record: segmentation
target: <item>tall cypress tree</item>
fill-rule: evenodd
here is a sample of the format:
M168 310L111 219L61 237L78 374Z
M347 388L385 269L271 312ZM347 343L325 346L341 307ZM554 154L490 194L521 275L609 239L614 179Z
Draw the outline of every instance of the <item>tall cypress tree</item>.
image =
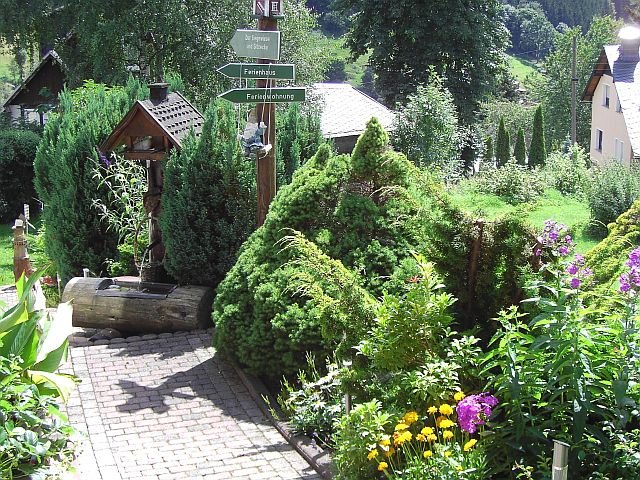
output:
M517 139L514 148L514 156L518 164L524 166L526 163L526 152L525 137L523 127L519 127L517 135Z
M542 166L545 164L547 155L545 144L544 127L544 118L541 104L539 105L535 112L533 124L532 136L529 151L529 168L533 168L537 166Z
M503 117L501 117L499 126L497 134L495 155L496 159L496 163L498 167L504 166L509 160L511 155L510 150L510 139L508 131L506 130Z

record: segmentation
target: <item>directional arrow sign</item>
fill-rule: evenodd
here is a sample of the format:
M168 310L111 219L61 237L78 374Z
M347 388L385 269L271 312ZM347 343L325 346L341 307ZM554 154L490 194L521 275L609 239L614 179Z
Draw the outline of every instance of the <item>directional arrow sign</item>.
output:
M218 96L234 103L269 103L292 102L303 102L306 98L306 88L271 88L267 89L261 88L249 88L245 89L232 89Z
M238 29L235 33L231 40L231 45L237 55L241 57L246 57L264 59L278 60L280 56L280 31L268 31L250 30Z
M295 80L295 65L291 64L257 64L231 63L217 69L218 72L230 78L253 79L266 79Z

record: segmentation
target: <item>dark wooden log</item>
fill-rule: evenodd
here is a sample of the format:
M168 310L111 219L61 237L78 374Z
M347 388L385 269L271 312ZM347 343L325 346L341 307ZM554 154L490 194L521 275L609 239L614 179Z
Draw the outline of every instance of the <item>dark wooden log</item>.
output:
M176 286L160 284L141 283L139 292L137 282L122 282L107 278L84 278L73 278L66 286L61 301L72 301L73 309L73 325L81 327L102 328L111 328L128 333L153 333L183 331L212 327L211 310L214 294L212 288L196 286Z

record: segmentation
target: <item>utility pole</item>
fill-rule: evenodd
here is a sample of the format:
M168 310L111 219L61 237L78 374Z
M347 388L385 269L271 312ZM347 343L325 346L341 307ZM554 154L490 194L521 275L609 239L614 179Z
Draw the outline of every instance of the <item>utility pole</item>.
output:
M271 145L271 149L263 157L257 156L256 161L257 191L257 227L263 225L271 202L274 198L276 193L276 103L265 103L257 104L257 118L266 124L267 128L263 136L263 145ZM278 22L276 17L263 16L258 19L258 31L278 31ZM275 87L276 79L259 79L256 84L257 88L267 89ZM269 64L274 62L270 60L259 59L258 64Z
M573 146L577 143L577 85L578 81L577 74L577 39L575 35L572 40L572 62L571 99L571 142Z

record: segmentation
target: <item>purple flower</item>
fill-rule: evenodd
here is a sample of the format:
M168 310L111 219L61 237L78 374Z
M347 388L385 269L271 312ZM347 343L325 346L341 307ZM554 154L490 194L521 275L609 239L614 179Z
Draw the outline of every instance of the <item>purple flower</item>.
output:
M574 277L570 280L570 284L571 288L576 289L578 289L579 288L581 284L581 280L579 278L575 277Z
M569 251L568 247L566 246L561 246L558 250L559 254L563 256L564 256L568 255Z
M580 254L576 254L575 256L574 254L574 260L577 264L582 265L584 265L584 256Z
M102 152L103 151L98 150L98 155L101 162L107 167L111 166L111 163L107 156Z
M620 276L620 290L622 293L626 293L630 295L636 295L637 291L640 290L640 247L638 247L629 254L628 260L625 264L629 269Z
M540 256L542 252L539 248L535 250L534 254L537 258L538 257Z
M572 263L567 267L567 273L571 275L576 275L578 272L579 268L576 264Z
M458 422L461 429L469 433L476 433L478 425L484 425L487 418L491 416L493 407L498 404L498 400L495 396L491 395L487 392L468 396L459 402L456 408L456 412L458 417Z

